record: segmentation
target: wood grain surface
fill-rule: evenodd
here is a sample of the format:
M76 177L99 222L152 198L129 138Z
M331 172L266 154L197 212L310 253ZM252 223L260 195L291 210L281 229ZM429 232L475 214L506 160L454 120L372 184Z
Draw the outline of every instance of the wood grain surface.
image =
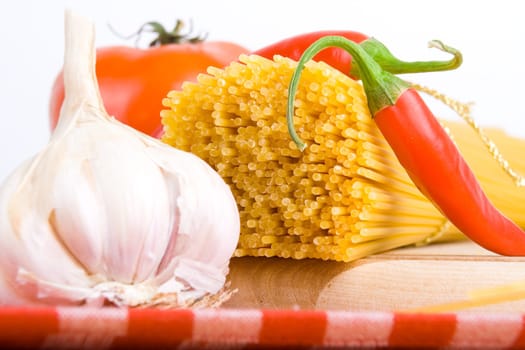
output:
M465 300L469 291L517 282L525 282L525 258L498 256L468 241L437 244L427 246L406 248L372 256L349 263L343 263L310 259L296 260L277 258L233 258L230 267L230 278L232 287L238 290L224 306L240 308L290 308L359 311L363 310L390 311L409 310L422 307ZM468 309L475 311L486 311L525 312L525 299L494 304Z

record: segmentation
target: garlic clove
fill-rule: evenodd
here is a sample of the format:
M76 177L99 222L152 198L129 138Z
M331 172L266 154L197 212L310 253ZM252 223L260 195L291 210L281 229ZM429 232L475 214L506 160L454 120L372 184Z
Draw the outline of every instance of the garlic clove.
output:
M176 163L172 161L173 154L172 147L162 143L162 147L148 148L152 160L165 171L165 176L177 178L165 182L172 185L177 183L178 187L169 192L177 192L177 198L175 211L179 214L177 243L178 249L172 252L176 255L177 266L174 274L180 279L185 281L194 288L207 290L211 293L216 293L224 285L230 257L237 245L240 228L240 222L237 205L229 187L218 174L214 172L214 176L210 176L206 170L210 166L201 159L196 160L192 154L180 151L176 152L179 159ZM206 216L191 215L192 213L199 212L202 208L206 208ZM176 164L186 164L184 173ZM199 282L204 276L209 283ZM212 195L219 192L225 194L222 196ZM148 137L154 144L159 141Z
M71 261L70 257L64 250L47 223L47 219L39 209L31 193L35 188L27 183L26 171L31 169L33 164L26 162L15 171L2 186L0 193L0 248L2 252L0 258L0 303L16 304L21 303L33 304L35 296L39 298L42 292L32 278L27 278L27 276L37 275L44 280L48 279L62 285L75 285L83 288L89 285L85 271ZM27 185L21 188L19 180Z
M71 142L64 149L63 159L67 159L57 177L42 180L48 183L55 181L56 190L51 202L45 206L54 209L57 233L76 258L92 273L104 274L110 279L127 283L141 282L154 275L156 268L161 258L157 252L165 250L170 234L170 223L169 200L163 175L158 167L150 161L139 139L116 128L104 126L104 128L93 126L76 129L67 135L62 142ZM76 186L79 179L85 191L77 192ZM87 149L91 151L89 155L81 154ZM78 220L79 216L87 217L87 220ZM96 257L96 260L88 261L91 257ZM86 250L86 245L92 249Z

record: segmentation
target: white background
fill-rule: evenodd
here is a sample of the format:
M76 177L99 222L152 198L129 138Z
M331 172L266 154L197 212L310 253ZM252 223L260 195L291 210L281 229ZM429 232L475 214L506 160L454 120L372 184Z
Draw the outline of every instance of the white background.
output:
M304 32L329 29L343 29L361 31L386 43L395 54L405 59L440 59L448 57L434 49L427 49L427 42L432 39L440 39L464 52L464 64L459 70L452 72L412 76L408 79L439 89L457 99L475 102L475 118L483 125L500 126L513 135L525 137L525 62L524 58L525 28L523 22L522 2L506 0L493 1L445 0L424 1L418 0L322 0L208 1L203 0L93 1L57 1L19 0L4 4L0 12L0 77L0 182L4 179L18 164L44 147L49 136L48 103L52 83L62 64L63 54L63 12L66 7L93 19L97 26L97 46L123 44L134 45L133 40L125 41L108 30L108 23L122 33L131 34L147 21L156 20L170 27L179 18L187 21L192 20L196 30L209 33L209 40L223 40L232 41L254 50L285 37ZM450 117L438 111L439 116Z

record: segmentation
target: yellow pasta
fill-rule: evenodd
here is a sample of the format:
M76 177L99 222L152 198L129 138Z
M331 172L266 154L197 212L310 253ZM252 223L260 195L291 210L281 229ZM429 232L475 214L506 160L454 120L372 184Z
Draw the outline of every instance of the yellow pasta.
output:
M454 312L478 307L482 307L519 300L525 298L525 282L521 281L515 282L477 289L469 291L464 299L451 301L446 303L423 306L402 311L423 313Z
M192 152L208 162L231 187L239 207L242 227L236 256L282 257L299 259L308 258L343 261L350 261L375 253L412 244L427 243L437 239L455 239L463 237L416 188L379 132L370 116L362 85L323 63L310 62L304 70L296 97L295 125L299 136L309 144L304 153L298 150L288 134L286 120L287 86L297 62L277 56L272 61L255 55L244 56L224 69L209 68L208 74L199 75L197 83L185 83L180 91L171 91L163 102L166 108L161 114L164 127L163 141L180 149ZM525 210L517 205L525 196L525 190L516 187L479 141L477 136L468 126L455 123L446 124L495 205L521 225L525 227ZM525 172L525 163L514 150L525 146L525 141L509 137L497 130L490 130L490 134L518 171Z

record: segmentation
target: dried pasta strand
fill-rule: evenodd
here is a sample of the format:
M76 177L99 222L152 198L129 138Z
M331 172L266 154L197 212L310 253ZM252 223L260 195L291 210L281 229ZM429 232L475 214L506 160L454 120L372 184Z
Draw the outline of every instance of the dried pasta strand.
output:
M417 312L428 312L432 313L441 312L454 312L477 307L481 307L518 300L525 298L525 282L521 281L490 287L476 289L468 292L467 297L463 300L454 301L446 303L426 306L416 308L404 311Z

